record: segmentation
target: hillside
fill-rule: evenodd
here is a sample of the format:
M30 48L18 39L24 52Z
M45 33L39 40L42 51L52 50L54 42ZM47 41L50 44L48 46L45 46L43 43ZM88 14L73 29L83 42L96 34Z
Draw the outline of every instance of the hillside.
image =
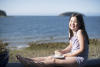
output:
M2 10L0 10L0 16L7 16L6 12Z
M58 16L70 16L74 13L78 13L80 12L65 12L63 13L62 13ZM79 13L83 15L83 16L85 15L81 13Z

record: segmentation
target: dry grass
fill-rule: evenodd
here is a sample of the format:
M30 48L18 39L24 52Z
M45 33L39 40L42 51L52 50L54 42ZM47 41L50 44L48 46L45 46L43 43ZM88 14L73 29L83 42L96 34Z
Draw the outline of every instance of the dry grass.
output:
M89 57L90 59L93 58L91 59L96 58L100 58L100 39L92 39L90 40L89 51Z

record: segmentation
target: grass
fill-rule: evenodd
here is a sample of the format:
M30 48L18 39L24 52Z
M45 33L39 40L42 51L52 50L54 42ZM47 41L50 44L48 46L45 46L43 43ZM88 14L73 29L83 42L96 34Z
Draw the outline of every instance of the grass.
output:
M10 54L9 52L10 57L9 62L18 62L16 59L15 55L18 54L23 55L21 56L32 58L33 57L37 57L46 56L53 55L55 50L57 50L65 48L68 44L68 43L61 42L51 43L42 43L40 44L32 42L30 43L29 44L30 47L25 48L21 49L9 50ZM89 52L89 59L94 58L100 58L100 48L99 50L100 45L98 44L100 44L100 40L98 39L90 39Z
M100 39L92 39L90 40L89 51L89 57L90 59L93 58L91 59L96 58L100 58Z

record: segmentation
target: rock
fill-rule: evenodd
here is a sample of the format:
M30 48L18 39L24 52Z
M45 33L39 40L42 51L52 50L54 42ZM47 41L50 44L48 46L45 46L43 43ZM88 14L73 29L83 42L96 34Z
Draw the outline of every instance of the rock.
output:
M6 12L2 10L0 10L0 16L7 16Z

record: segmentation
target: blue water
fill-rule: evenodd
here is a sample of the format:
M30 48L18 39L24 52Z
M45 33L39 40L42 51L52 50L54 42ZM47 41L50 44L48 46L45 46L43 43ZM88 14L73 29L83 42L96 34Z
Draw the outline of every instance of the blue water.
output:
M57 16L12 16L8 17L1 17L0 20L0 40L4 40L2 41L5 42L9 43L9 45L13 47L18 46L22 47L23 46L28 46L26 45L30 42L40 42L38 43L45 42L66 42L68 39L68 25L69 17ZM90 38L100 38L100 17L98 16L88 16L90 17L85 16L84 19L87 31L87 34L88 32Z

